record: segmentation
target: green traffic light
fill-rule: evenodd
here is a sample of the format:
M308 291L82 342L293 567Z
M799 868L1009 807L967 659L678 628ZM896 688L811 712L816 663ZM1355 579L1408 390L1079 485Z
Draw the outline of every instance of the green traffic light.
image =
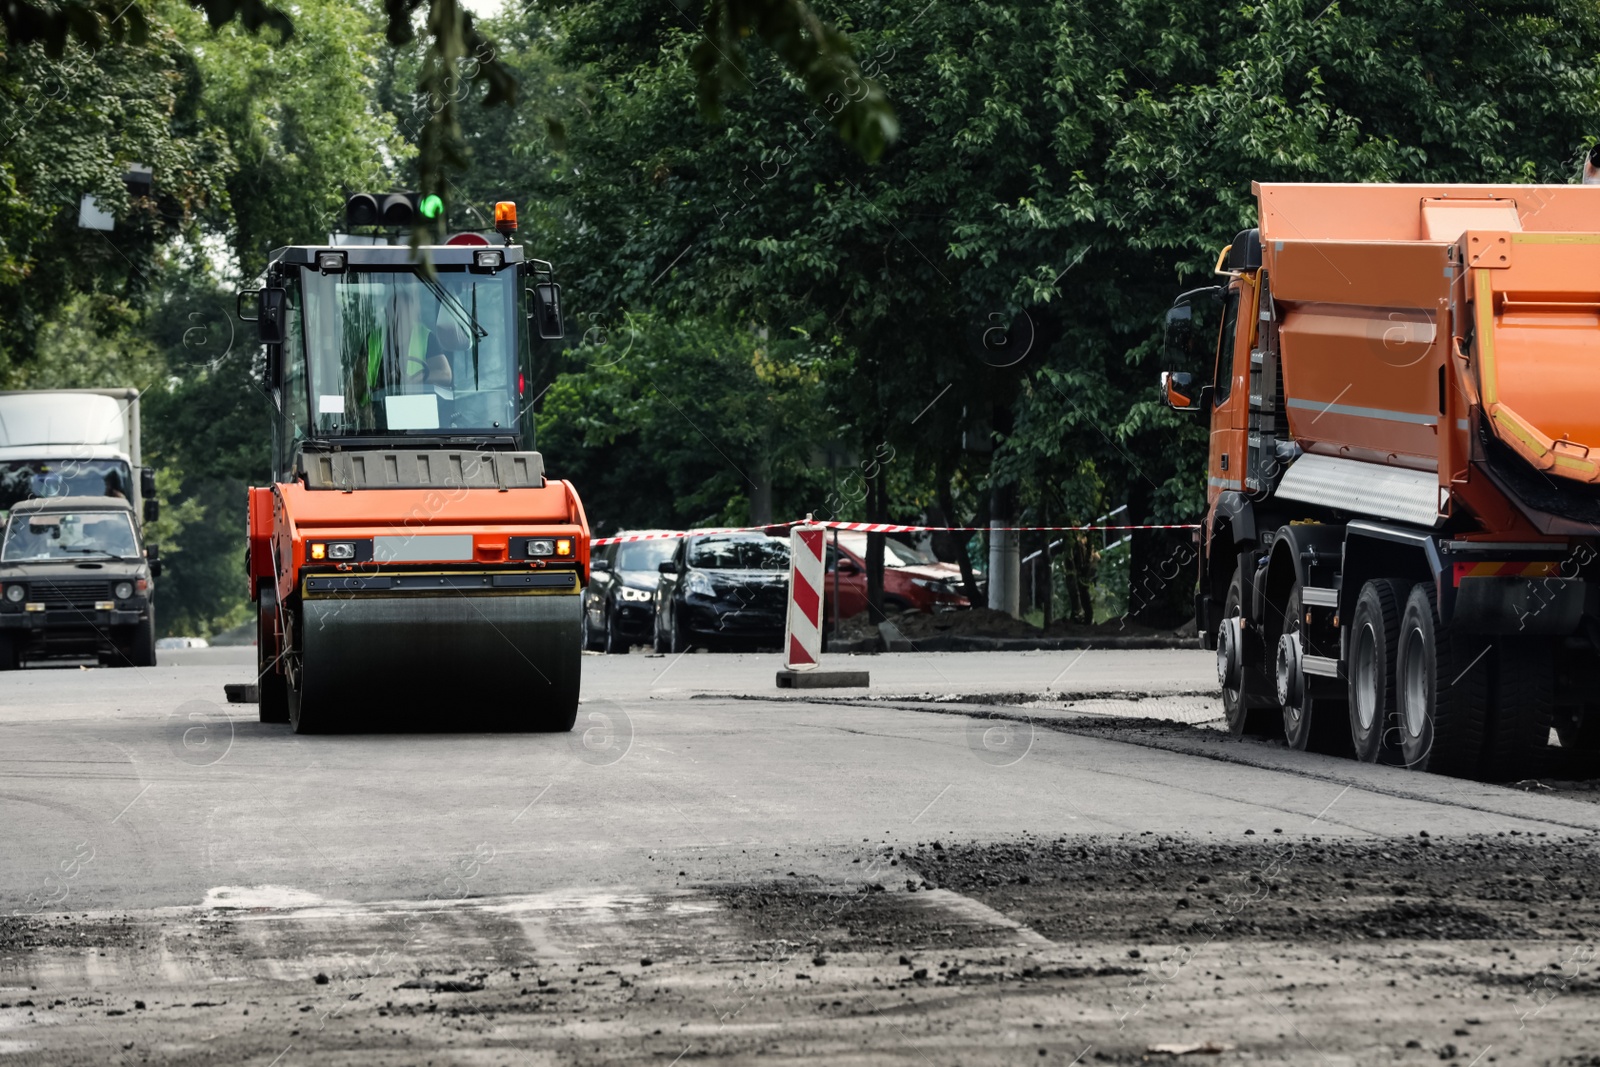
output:
M429 219L437 218L443 213L444 207L442 200L438 195L430 194L422 198L419 205L419 210L422 216Z

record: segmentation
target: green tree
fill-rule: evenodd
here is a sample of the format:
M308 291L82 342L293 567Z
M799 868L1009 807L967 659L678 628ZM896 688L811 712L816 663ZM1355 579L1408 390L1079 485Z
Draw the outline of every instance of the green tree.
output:
M565 359L566 367L549 384L538 419L540 448L551 476L572 480L581 490L590 522L597 530L742 524L751 520L752 498L768 490L773 518L784 520L804 515L799 509L820 487L810 465L822 418L820 381L826 356L799 339L762 337L745 327L687 318L665 321L650 315L630 315L607 331L595 331Z
M196 237L200 215L225 199L223 177L231 161L224 140L198 115L199 78L187 52L171 29L154 23L144 44L91 54L73 45L52 59L40 45L0 44L0 113L5 114L0 142L0 187L5 191L0 226L0 369L25 366L32 359L38 330L81 293L93 297L89 307L109 332L146 305L156 287L161 248L175 239ZM88 195L116 219L111 232L79 227L79 204ZM157 177L148 195L134 195L124 181L130 165L146 164Z
M583 303L725 314L779 331L798 326L842 341L828 395L863 453L886 439L939 481L984 490L1015 513L1085 520L1126 501L1132 521L1185 519L1202 507L1204 428L1160 410L1152 396L1162 315L1173 294L1207 279L1219 247L1253 219L1250 180L1571 180L1577 151L1597 126L1596 10L1568 0L1487 9L1428 2L1401 4L1272 2L1236 8L1130 0L935 5L885 0L843 9L818 5L850 30L864 64L895 99L901 139L873 168L815 134L827 124L772 58L752 54L748 87L716 129L685 128L672 104L694 88L678 65L655 62L626 18L610 54L594 31L607 5L589 4L569 21L568 62L590 73L591 115L568 130L575 175L562 202L574 221L562 257ZM1175 546L1135 539L1134 583ZM666 55L694 49L694 29L650 39ZM1172 602L1148 605L1154 621L1188 594L1167 582ZM992 457L961 447L992 436Z

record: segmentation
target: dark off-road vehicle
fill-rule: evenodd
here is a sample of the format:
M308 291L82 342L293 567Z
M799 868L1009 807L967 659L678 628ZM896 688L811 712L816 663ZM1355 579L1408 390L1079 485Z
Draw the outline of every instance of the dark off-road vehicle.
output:
M131 505L120 497L80 497L38 498L17 503L11 512L0 545L0 670L15 669L27 661L55 658L94 658L109 666L152 666L156 665L152 577L161 571L157 551L152 545L148 559L139 537Z

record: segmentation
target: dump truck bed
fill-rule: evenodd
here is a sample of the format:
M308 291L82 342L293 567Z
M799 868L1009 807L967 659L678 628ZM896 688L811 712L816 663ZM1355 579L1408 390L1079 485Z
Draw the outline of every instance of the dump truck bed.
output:
M1426 525L1444 521L1450 506L1439 490L1463 483L1484 446L1473 438L1480 431L1539 475L1577 483L1600 482L1600 412L1590 399L1600 391L1600 188L1577 186L1376 185L1258 184L1263 258L1280 337L1282 402L1291 436L1311 461L1291 466L1284 483L1290 498L1304 498L1309 481L1343 480L1327 504L1359 500L1367 473L1410 502L1400 513ZM1362 461L1387 468L1380 473L1309 457Z

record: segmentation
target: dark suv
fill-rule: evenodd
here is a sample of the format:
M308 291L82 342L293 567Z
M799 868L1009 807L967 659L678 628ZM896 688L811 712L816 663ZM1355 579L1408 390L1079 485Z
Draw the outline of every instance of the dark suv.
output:
M755 532L696 535L682 540L671 558L660 565L660 578L656 594L656 625L653 646L657 652L683 652L695 647L718 649L782 647L788 604L789 539Z
M654 594L659 578L659 564L672 558L680 539L667 531L627 531L613 536L621 538L657 535L644 540L624 541L603 546L592 553L590 582L584 594L582 626L584 650L602 650L608 653L626 653L633 644L651 644L654 631Z
M147 561L128 501L118 497L62 497L32 499L15 504L0 543L0 670L16 669L23 661L54 657L95 658L110 666L154 666L156 662L151 578L160 570L153 545Z

